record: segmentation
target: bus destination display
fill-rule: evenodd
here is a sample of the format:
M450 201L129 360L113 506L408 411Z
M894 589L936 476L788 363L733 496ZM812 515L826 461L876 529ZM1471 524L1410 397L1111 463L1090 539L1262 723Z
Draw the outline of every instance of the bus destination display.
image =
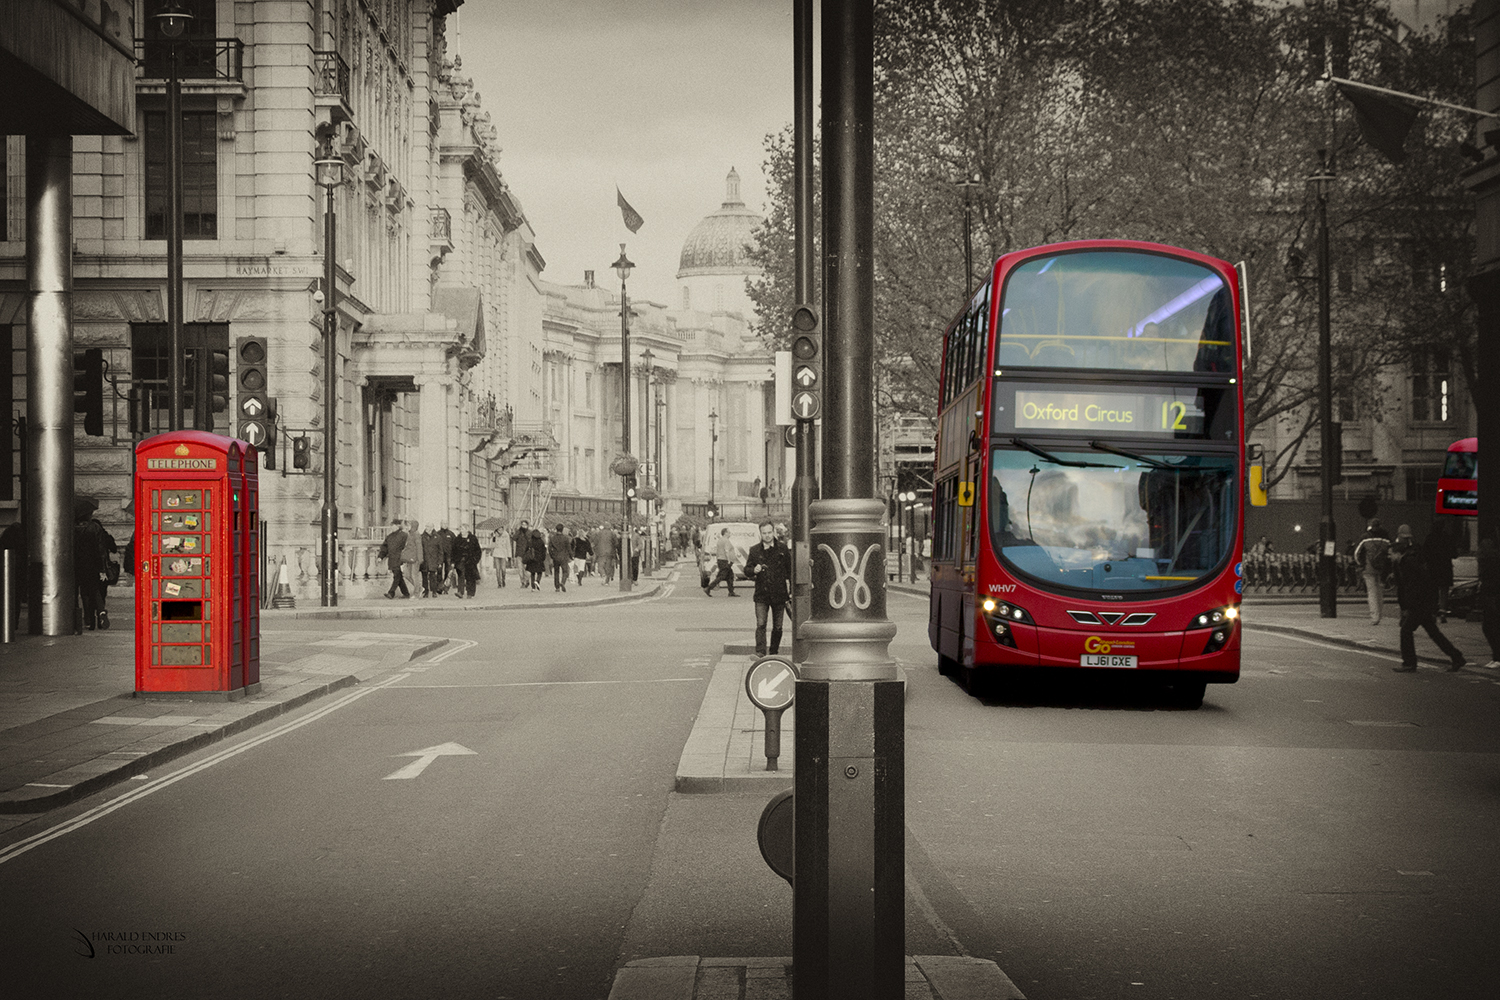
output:
M1198 389L1159 393L1086 392L1018 389L1014 395L1013 427L1018 430L1081 431L1091 433L1120 433L1202 437L1205 431L1205 415Z

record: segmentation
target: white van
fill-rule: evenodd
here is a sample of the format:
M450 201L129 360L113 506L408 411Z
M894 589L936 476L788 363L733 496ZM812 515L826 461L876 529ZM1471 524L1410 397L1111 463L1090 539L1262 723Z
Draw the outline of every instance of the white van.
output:
M749 548L760 541L758 524L754 522L710 522L702 533L703 547L700 557L700 575L706 571L709 581L717 574L717 547L722 531L727 529L735 550L733 568L736 580L747 580L744 569Z

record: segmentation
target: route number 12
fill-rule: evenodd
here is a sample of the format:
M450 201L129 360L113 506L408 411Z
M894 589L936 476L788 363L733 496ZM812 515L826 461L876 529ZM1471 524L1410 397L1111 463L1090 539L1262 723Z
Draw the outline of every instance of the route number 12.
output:
M1164 401L1162 408L1162 429L1188 431L1185 421L1187 406L1183 401Z

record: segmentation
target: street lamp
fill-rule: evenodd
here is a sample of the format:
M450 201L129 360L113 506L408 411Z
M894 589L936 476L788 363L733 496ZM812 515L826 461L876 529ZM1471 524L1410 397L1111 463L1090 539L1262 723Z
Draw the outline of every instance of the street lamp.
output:
M719 416L713 409L708 416L711 424L711 451L709 505L711 512L714 508L715 496L716 456L716 445L717 439L716 424Z
M621 254L612 266L621 280L621 310L622 364L621 368L622 410L622 456L630 456L630 428L631 416L630 397L629 304L627 292L627 281L635 265L626 256L625 243L620 243ZM625 592L631 591L630 568L631 535L630 530L632 500L626 480L622 478L622 505L624 526L621 539L621 564L620 591Z
M1318 370L1320 439L1321 445L1320 488L1321 508L1318 571L1321 618L1337 618L1336 541L1336 526L1333 515L1333 482L1339 456L1335 450L1340 447L1333 422L1330 304L1331 292L1330 278L1331 268L1327 214L1328 191L1334 180L1331 155L1328 150L1318 149L1318 171L1308 178L1317 188L1317 202L1319 270L1318 275L1319 313Z
M336 298L336 219L334 209L334 189L342 185L344 162L335 149L332 125L320 127L320 147L314 165L316 183L325 189L325 244L323 289L324 437L324 495L321 520L321 546L322 564L320 576L321 606L336 607L338 603L337 586L338 507L336 502L337 330Z
M648 460L648 468L651 451L651 424L650 391L654 353L647 347L642 355L644 373L643 396L644 437L643 444L643 453ZM654 565L655 539L655 528L651 502L648 498L646 505L648 543L642 559L645 571L650 572ZM643 485L651 487L651 478L649 474L644 478Z
M898 494L898 499L908 516L906 528L902 542L902 550L898 555L898 568L897 579L901 579L901 559L903 555L907 558L911 573L911 582L915 583L915 556L913 534L914 503L918 495L913 491L903 491Z
M176 431L183 429L184 417L183 256L183 215L181 105L181 86L179 70L179 41L195 17L179 0L165 0L154 17L161 35L168 40L169 72L166 115L167 149L167 315L169 338L168 378L169 382L169 430ZM207 398L196 398L195 412L212 405ZM205 372L200 371L198 397L204 397Z
M964 192L964 258L965 264L966 298L972 294L972 276L973 272L972 261L971 232L972 190L980 185L980 176L976 173L971 177L967 177L962 181L956 182L956 186L962 188Z

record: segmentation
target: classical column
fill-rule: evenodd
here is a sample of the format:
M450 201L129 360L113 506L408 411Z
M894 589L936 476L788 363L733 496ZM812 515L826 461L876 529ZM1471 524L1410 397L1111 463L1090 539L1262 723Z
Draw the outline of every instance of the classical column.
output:
M27 544L24 590L27 596L29 632L50 636L71 634L75 626L76 586L73 567L74 433L72 302L72 136L27 136L26 146L27 383L27 459L25 509Z
M416 376L414 380L418 390L418 400L416 480L413 485L416 491L413 501L417 517L424 527L438 528L447 523L449 512L447 453L448 432L447 425L448 411L447 400L451 378L445 375L428 374Z

